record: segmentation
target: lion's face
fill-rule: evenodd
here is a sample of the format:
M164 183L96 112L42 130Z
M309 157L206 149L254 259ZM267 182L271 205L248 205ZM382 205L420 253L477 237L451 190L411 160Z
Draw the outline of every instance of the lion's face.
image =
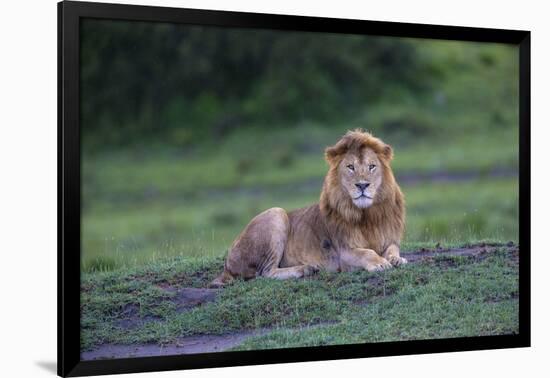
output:
M340 216L349 221L357 222L364 218L367 209L386 202L391 198L397 186L394 179L390 164L393 156L393 151L391 147L369 133L359 130L354 130L346 133L335 145L326 148L325 157L329 165L329 171L326 176L321 197L321 204L323 209L337 212Z
M371 206L382 183L383 177L380 161L376 153L371 148L364 148L358 153L347 153L340 162L338 168L339 180L343 190L348 193L354 205L359 208L367 208Z

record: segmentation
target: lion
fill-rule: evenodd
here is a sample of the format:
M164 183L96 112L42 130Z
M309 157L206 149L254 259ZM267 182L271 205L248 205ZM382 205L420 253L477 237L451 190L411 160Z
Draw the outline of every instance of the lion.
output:
M248 279L261 276L282 279L307 277L319 271L338 272L362 269L369 271L378 271L404 264L408 261L400 255L400 246L405 224L405 205L404 196L394 177L390 164L393 157L393 148L362 129L355 129L346 133L336 144L325 149L325 158L329 166L322 188L319 202L310 206L288 212L281 208L271 208L254 217L233 243L225 260L223 272L211 283L210 287L221 287L237 278Z

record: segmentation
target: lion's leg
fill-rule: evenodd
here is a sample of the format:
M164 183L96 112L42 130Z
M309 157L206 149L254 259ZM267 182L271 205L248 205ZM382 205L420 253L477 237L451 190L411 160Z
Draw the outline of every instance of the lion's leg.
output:
M397 266L402 265L407 263L406 259L402 257L400 257L400 250L398 246L394 244L392 244L386 249L382 255L385 259L389 261L393 266Z
M264 271L262 275L267 277L279 279L283 279L298 278L306 277L312 275L318 271L318 269L312 266L308 265L300 265L298 266L289 267L283 268L273 268L270 270L265 272Z
M212 286L222 286L236 276L246 279L261 276L283 279L302 277L313 273L314 269L310 267L300 266L285 268L279 268L287 243L290 226L287 212L280 208L271 208L256 216L234 242L225 262L224 272L217 279L212 282Z
M344 270L349 270L355 268L362 268L368 271L378 271L393 267L384 257L379 255L372 249L355 248L347 250L341 253L340 258Z
M259 268L258 275L261 276L285 280L283 279L299 278L312 275L319 270L309 265L300 265L281 268L280 265L283 258L284 252L287 244L290 226L286 212L282 213L282 209L273 213L273 218L271 224L275 226L265 230L265 234L269 239L268 250Z
M256 275L278 279L284 279L299 278L311 275L315 273L317 269L308 265L301 265L281 268L280 265L287 245L290 226L287 213L282 209L278 208L274 208L267 211L262 222L262 227L255 229L256 235L262 235L265 241L262 245L261 259L257 268Z
M224 271L215 279L210 284L211 287L221 287L238 277L245 279L255 278L263 269L272 265L274 258L271 251L283 249L286 242L288 231L288 217L285 211L279 208L273 208L265 211L253 218L233 243L227 256L224 265Z

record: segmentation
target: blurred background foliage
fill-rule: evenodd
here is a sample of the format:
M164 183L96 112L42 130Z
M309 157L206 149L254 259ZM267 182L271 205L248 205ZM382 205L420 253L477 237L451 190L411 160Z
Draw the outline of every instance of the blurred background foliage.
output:
M145 136L162 139L168 136L175 137L178 143L191 143L202 137L224 136L243 124L282 125L289 127L296 121L329 121L357 115L368 102L404 91L415 95L424 93L443 72L440 67L421 56L411 42L403 39L296 32L195 27L173 24L133 23L130 28L127 23L112 21L88 21L83 24L82 51L82 93L86 101L82 102L83 130L87 138L98 136L98 143L128 143L130 138L141 139ZM182 133L181 126L190 126Z
M298 208L317 201L326 166L322 157L324 148L337 140L348 129L362 126L395 147L394 171L408 198L408 222L404 247L413 247L418 243L461 243L484 239L517 240L518 92L518 54L517 47L497 44L319 33L243 29L88 19L81 23L81 93L83 228L83 269L90 271L143 263L165 255L205 256L224 254L236 235L256 213L270 207Z

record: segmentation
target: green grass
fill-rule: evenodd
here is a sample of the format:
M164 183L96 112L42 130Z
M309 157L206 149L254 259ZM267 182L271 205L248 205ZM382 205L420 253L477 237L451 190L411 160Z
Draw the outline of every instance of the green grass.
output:
M334 144L349 128L364 127L395 147L393 168L406 196L408 213L406 243L425 242L466 242L479 239L517 240L517 176L511 175L518 170L518 49L500 44L421 40L414 42L421 63L431 69L432 89L427 93L412 93L388 82L379 100L366 101L353 117L314 122L310 116L298 121L267 125L244 120L221 137L217 133L209 134L183 112L176 128L166 129L154 124L158 135L133 139L125 127L114 127L110 130L128 143L115 147L97 135L90 135L82 140L82 270L97 271L137 266L171 256L201 257L222 255L235 237L251 218L264 209L275 206L292 209L308 205L318 200L321 183L327 169L323 156L324 147ZM400 179L409 177L458 176L465 174L470 179L446 184L426 180L410 185ZM188 139L195 129L201 129L201 139ZM493 172L506 172L508 179L495 179Z
M142 203L136 208L108 209L89 211L83 217L83 269L87 271L113 269L124 266L133 266L170 256L219 256L225 253L233 240L254 215L267 208L277 206L290 210L316 202L318 198L318 189L315 185L308 192L296 194L284 191L272 192L267 191L252 198L246 193L233 192L216 199L188 201L183 200L165 201L160 199ZM518 192L516 179L494 179L453 183L423 184L403 187L407 200L407 227L404 246L411 242L467 242L482 239L517 240Z
M326 167L322 152L350 128L365 127L394 147L393 169L407 200L406 234L401 249L412 250L437 245L458 246L483 240L502 242L518 241L518 136L517 50L496 44L470 44L426 40L417 45L422 59L435 71L447 72L428 95L411 95L399 88L385 88L387 96L358 110L357 117L323 125L305 121L279 127L245 123L222 137L188 139L194 127L187 117L170 132L113 149L100 138L84 138L82 166L81 343L84 350L105 343L170 343L183 336L269 329L266 335L249 338L239 349L252 349L514 333L518 331L517 262L504 251L480 261L466 258L436 259L376 274L364 272L319 275L305 280L276 281L262 278L229 286L215 301L182 313L174 300L178 288L203 287L222 270L224 256L232 241L256 213L275 206L291 210L317 202ZM128 137L126 128L111 128L121 141Z
M196 146L179 149L155 144L147 147L124 148L85 155L82 162L83 198L82 235L82 269L86 271L108 270L141 264L170 256L219 256L225 252L234 238L254 215L273 206L291 209L303 207L318 201L322 181L327 169L323 156L323 148L334 143L347 129L366 124L381 130L381 138L394 145L395 153L393 168L399 183L400 178L467 175L469 179L450 183L440 183L422 179L414 184L401 183L407 199L408 214L406 242L473 240L487 238L517 240L517 177L497 179L490 174L496 171L510 174L518 170L518 135L513 121L515 112L513 106L501 108L507 115L497 124L484 120L484 111L477 107L465 114L453 100L446 110L422 109L409 104L381 105L368 112L363 123L326 126L303 122L292 128L243 127L220 140L206 140ZM403 124L395 130L387 127L397 120ZM448 88L449 96L453 97L454 88Z
M214 146L206 144L189 153L176 150L155 150L147 152L128 150L86 157L83 161L84 199L85 210L94 207L105 207L113 203L120 206L157 197L201 199L209 195L220 195L226 190L278 188L323 179L328 167L323 158L324 148L332 144L353 125L326 129L305 125L296 129L271 131L243 130ZM395 158L392 164L396 174L424 174L433 172L458 173L463 172L486 173L496 169L517 170L518 154L516 132L512 129L504 129L494 133L477 133L458 136L451 141L434 138L418 138L415 144L395 147ZM391 143L392 139L385 139Z
M194 259L176 258L136 268L84 275L82 281L81 301L82 325L81 346L85 350L104 343L128 344L141 343L171 343L184 336L207 334L225 334L233 331L268 329L268 334L248 339L239 349L249 349L370 342L515 333L518 329L518 288L517 261L508 253L501 250L482 260L464 257L441 257L383 272L323 273L308 279L281 281L262 278L245 282L239 281L223 290L215 301L184 312L177 311L173 298L177 289L190 286L203 288L222 268L222 258ZM129 329L122 323L130 317L137 320Z

